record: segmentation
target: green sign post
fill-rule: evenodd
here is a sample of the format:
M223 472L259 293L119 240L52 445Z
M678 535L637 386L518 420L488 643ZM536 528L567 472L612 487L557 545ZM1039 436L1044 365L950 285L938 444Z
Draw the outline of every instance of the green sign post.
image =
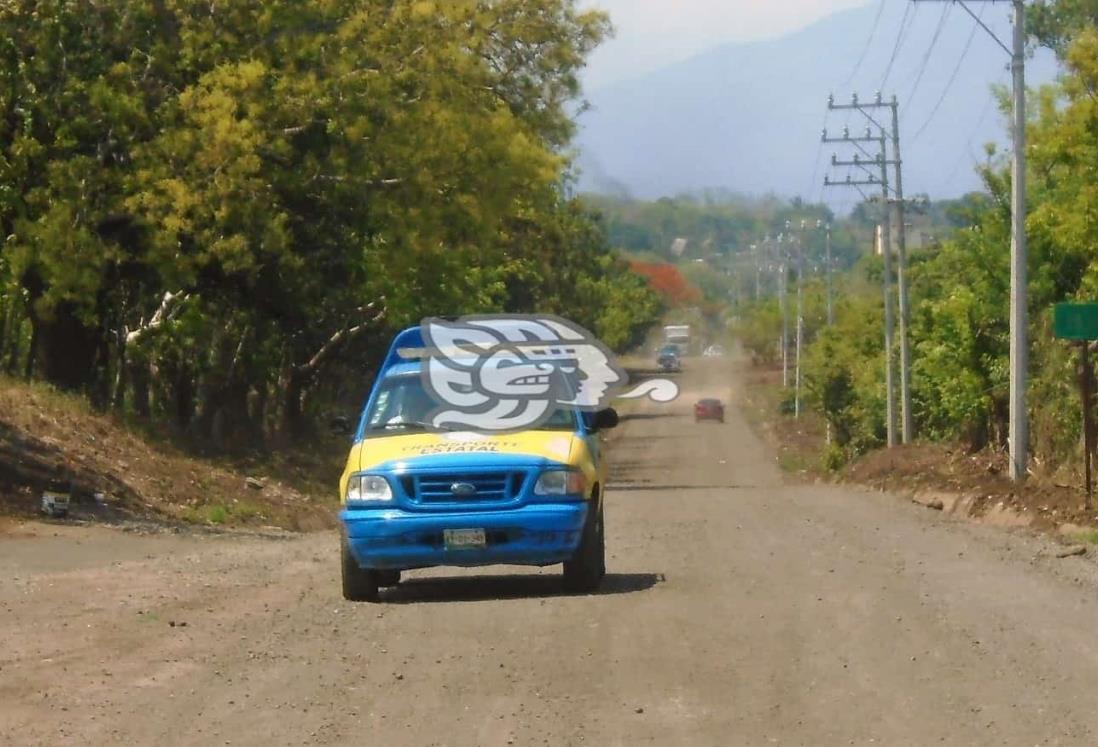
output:
M1093 394L1093 369L1090 354L1090 342L1098 340L1098 304L1090 303L1067 303L1056 305L1054 313L1054 337L1078 343L1080 352L1080 388L1083 405L1086 497L1085 510L1090 510L1092 491L1092 458L1094 450L1094 422L1092 414Z

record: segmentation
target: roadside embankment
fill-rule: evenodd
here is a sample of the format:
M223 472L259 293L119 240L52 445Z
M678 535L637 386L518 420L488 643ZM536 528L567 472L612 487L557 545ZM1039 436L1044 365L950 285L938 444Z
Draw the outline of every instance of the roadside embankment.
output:
M272 527L301 531L332 526L335 489L324 490L324 486L335 483L344 454L343 447L322 439L307 452L268 452L211 458L195 456L168 438L144 433L116 417L96 412L81 398L60 393L49 388L0 378L0 516L23 519L38 515L42 491L54 483L70 487L73 503L68 520L114 523L136 522L221 527Z
M972 454L956 444L918 442L914 444L872 451L842 465L828 465L829 448L826 423L810 410L797 419L790 410L791 388L782 386L781 367L755 366L745 359L733 368L739 394L737 399L753 429L776 451L778 464L789 479L861 485L905 497L925 507L968 520L1008 528L1028 528L1054 533L1070 542L1098 543L1098 511L1086 508L1083 487L1044 475L1034 475L1021 487L1008 480L1006 455L989 449Z

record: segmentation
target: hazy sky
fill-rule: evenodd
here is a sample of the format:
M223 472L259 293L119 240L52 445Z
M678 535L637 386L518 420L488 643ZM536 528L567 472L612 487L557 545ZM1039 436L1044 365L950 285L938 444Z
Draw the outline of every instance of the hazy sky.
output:
M592 56L585 78L588 89L640 74L686 58L723 42L745 41L775 37L806 26L835 11L867 4L869 0L580 0L581 6L601 8L610 12L617 34Z

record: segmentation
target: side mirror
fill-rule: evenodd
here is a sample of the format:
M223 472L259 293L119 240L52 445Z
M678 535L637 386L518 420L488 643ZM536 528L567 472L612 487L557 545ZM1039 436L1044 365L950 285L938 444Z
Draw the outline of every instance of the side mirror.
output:
M606 430L616 428L619 424L620 419L618 413L612 407L598 411L595 415L593 426L596 431Z

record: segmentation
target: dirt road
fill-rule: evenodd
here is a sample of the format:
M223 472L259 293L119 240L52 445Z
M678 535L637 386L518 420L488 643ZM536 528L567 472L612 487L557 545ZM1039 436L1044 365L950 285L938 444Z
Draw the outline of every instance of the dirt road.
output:
M889 496L833 487L784 485L771 456L732 409L726 425L695 425L688 409L698 394L737 397L728 364L697 362L684 374L687 396L668 410L651 405L627 421L614 446L615 468L607 506L609 576L599 596L561 596L556 568L540 573L509 569L472 576L418 571L382 605L344 603L339 595L336 536L319 534L283 539L134 535L113 530L37 525L0 535L0 744L102 743L467 745L804 744L1098 744L1098 575L1089 559L1050 559L1045 540L952 521Z

